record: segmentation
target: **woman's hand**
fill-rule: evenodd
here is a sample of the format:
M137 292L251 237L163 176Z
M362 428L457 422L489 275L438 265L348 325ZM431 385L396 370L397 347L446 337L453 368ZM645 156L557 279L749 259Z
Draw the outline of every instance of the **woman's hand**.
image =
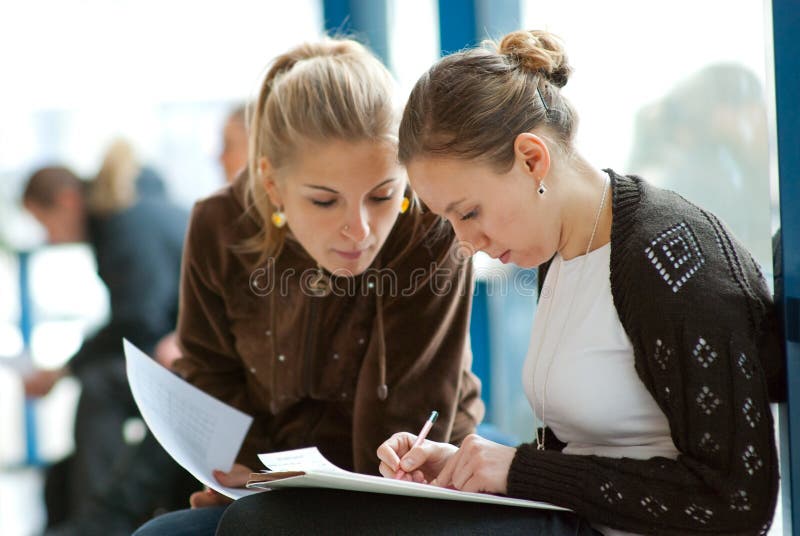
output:
M166 368L171 370L173 363L183 356L177 342L177 335L175 331L173 331L161 338L155 347L154 354L156 361Z
M442 470L448 458L456 452L457 448L453 445L426 440L418 447L412 448L418 436L405 432L401 432L393 435L378 448L377 453L380 460L379 472L385 477L394 479L400 470L403 479L422 483L426 483L435 477Z
M235 464L229 473L217 470L214 471L214 476L219 483L226 487L237 488L241 488L245 487L252 469L240 464ZM192 508L198 508L223 505L233 502L231 499L211 489L207 488L203 491L194 492L190 497L190 504Z
M515 448L501 445L473 434L466 437L458 451L450 457L442 470L432 484L442 487L451 487L462 491L506 494L507 490L507 481L509 469L516 452Z
M24 388L26 396L31 397L41 397L46 396L60 379L68 375L68 372L66 368L54 369L56 370L42 369L37 369L32 373L24 378Z

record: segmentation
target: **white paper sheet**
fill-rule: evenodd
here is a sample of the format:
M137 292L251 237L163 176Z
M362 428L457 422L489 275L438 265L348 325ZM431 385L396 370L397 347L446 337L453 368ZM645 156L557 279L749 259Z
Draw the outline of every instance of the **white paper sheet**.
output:
M316 447L259 455L259 459L274 472L303 471L307 474L267 482L249 483L250 488L271 489L301 487L339 489L355 491L419 497L426 498L497 504L522 507L556 510L566 509L546 503L480 493L472 493L411 482L349 472L339 468L323 457Z
M149 429L164 448L177 462L205 485L233 499L252 494L253 490L229 488L220 485L213 476L213 470L229 471L252 422L251 417L223 403L188 383L163 367L128 341L123 341L128 379L133 396Z
M307 448L263 454L258 455L259 459L269 471L274 472L305 471L316 471L331 472L349 474L349 472L342 469L327 460L319 451L315 446Z

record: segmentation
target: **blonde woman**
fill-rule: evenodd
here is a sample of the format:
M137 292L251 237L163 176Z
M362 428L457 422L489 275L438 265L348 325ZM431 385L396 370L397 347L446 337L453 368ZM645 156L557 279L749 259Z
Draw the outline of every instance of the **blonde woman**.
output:
M190 382L255 418L233 471L217 476L227 486L243 486L251 469L259 468L258 453L314 446L340 467L377 475L377 447L388 434L418 426L434 408L442 415L431 434L437 441L457 443L473 431L483 414L477 379L472 375L468 333L472 278L469 264L453 252L454 237L451 232L431 233L439 224L435 215L423 214L410 195L404 170L397 164L396 119L392 103L393 83L387 71L371 53L355 41L331 39L299 46L276 59L264 80L252 116L249 170L226 188L196 205L191 219L184 259L178 337L184 355L174 366ZM137 534L213 534L227 501L212 492L199 492L190 499L197 509L163 516L142 527Z

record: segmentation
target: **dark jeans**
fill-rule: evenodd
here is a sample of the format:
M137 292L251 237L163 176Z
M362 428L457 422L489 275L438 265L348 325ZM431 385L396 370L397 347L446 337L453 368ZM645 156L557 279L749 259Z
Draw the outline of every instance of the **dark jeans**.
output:
M75 438L76 445L74 455L52 467L48 473L45 490L48 513L48 536L127 536L157 510L173 510L187 506L189 494L202 486L172 459L149 432L139 444L129 445L124 442L121 429L125 420L139 415L128 386L123 360L115 359L95 364L80 377L83 388L76 417Z
M132 536L214 536L220 519L227 507L215 507L181 510L158 516L142 526Z
M253 534L296 535L319 534L350 536L354 534L475 535L480 534L570 536L595 536L600 535L588 523L572 513L505 506L323 489L286 489L256 494L236 501L226 509L221 507L181 511L159 517L142 527L134 536L170 536L194 534L205 536L217 535L222 536Z
M46 476L45 491L49 527L89 512L92 499L109 485L111 470L117 457L126 447L122 432L123 424L128 418L139 415L128 386L124 359L120 356L110 356L81 371L79 378L82 388L76 413L74 433L75 449L71 457L53 467Z

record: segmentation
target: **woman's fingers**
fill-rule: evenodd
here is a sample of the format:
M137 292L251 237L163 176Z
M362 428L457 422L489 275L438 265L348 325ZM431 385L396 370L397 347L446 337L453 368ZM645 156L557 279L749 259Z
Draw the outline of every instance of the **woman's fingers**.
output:
M228 473L218 470L216 470L212 473L219 483L227 487L240 488L245 486L252 471L246 466L239 464L234 464L233 468Z
M422 471L416 470L418 471L414 471L411 475L413 481L417 483L427 483L425 476Z
M377 455L380 460L393 470L392 476L399 469L401 457L407 453L416 439L416 436L406 432L400 432L393 435L378 447Z
M394 478L396 471L384 462L381 462L379 466L379 471L382 476L388 478Z
M454 487L459 490L471 476L473 461L481 443L484 441L481 437L474 434L469 434L463 441L460 448L450 457L442 470L434 481L436 485L443 487Z
M442 487L450 487L453 472L462 455L461 448L448 459L443 468L433 481L430 483Z
M473 474L461 487L456 488L462 491L480 493L486 491L485 486L481 478Z
M190 497L190 506L193 508L199 508L222 505L232 502L232 500L222 495L211 489L205 489L207 490L193 493Z
M506 493L509 468L516 453L516 449L495 443L472 434L466 438L457 453L452 456L433 483L439 486L446 487L451 486L456 489L473 492Z
M450 479L450 483L457 489L462 489L464 485L471 477L473 473L473 468L475 458L469 453L465 453L461 457L460 455L454 466Z

